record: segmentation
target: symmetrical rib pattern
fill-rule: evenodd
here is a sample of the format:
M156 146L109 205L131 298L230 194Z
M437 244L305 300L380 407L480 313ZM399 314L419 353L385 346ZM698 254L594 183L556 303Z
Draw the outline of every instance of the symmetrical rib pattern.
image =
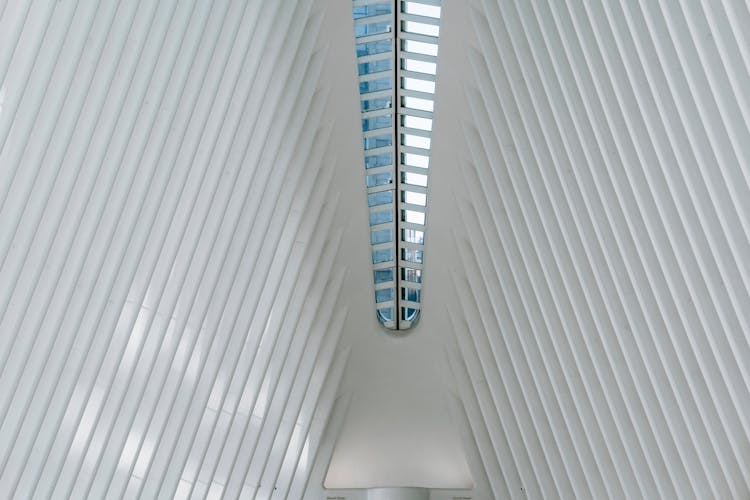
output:
M341 211L336 138L340 128L328 114L332 91L320 77L329 58L322 35L328 14L311 0L277 2L220 0L98 2L84 0L60 2L0 1L0 495L4 498L303 498L346 356L334 354L348 308L342 299L347 267L339 262L348 211Z
M619 1L477 0L445 3L440 67L451 67L438 87L430 234L444 232L454 249L437 248L435 259L450 267L431 285L453 289L445 303L458 342L451 358L466 412L495 498L550 498L747 499L750 495L750 46L747 35L750 13L746 2L661 0ZM440 145L449 137L462 137L452 150Z

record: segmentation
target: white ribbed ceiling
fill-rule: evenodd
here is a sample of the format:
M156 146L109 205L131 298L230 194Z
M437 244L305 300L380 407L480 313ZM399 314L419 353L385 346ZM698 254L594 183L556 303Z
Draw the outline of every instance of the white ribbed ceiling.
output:
M12 0L0 3L0 432L0 498L254 498L302 498L309 485L313 464L346 358L346 350L336 348L350 306L347 302L350 244L341 238L361 203L360 195L341 186L361 185L359 174L347 165L359 150L356 115L331 104L333 95L349 92L348 81L320 78L349 53L349 46L330 47L329 33L351 41L351 30L310 0L289 1L29 2Z
M445 5L441 35L441 68L451 68L438 82L431 199L430 258L442 265L428 266L426 289L448 288L453 299L441 304L434 294L425 294L424 315L446 306L456 336L452 361L467 416L495 498L612 498L747 499L750 495L750 50L747 34L750 14L746 1L609 1L476 0Z
M323 481L339 486L439 486L432 499L555 498L749 499L750 495L750 72L750 6L731 0L444 0L432 150L423 304L421 322L403 339L383 334L374 316L355 59L350 1L170 0L129 2L0 0L0 498L365 498L363 490L324 490Z

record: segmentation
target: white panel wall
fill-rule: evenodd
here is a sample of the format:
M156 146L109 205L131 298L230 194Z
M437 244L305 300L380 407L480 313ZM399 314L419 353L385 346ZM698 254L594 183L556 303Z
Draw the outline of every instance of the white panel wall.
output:
M358 112L336 104L344 94L357 103L352 48L330 40L351 40L351 10L342 7L339 19L313 0L266 1L12 1L0 2L0 498L300 498L304 495L347 354L336 347L350 306L352 267L369 269L365 204L360 172L353 166L361 164ZM340 70L342 54L352 59L346 79L328 77ZM361 293L371 313L366 287Z
M468 421L495 498L612 498L747 499L750 495L750 83L749 7L744 1L634 1L458 0L446 2L441 39L441 77L438 82L428 238L430 258L423 316L447 306L455 333L452 362Z

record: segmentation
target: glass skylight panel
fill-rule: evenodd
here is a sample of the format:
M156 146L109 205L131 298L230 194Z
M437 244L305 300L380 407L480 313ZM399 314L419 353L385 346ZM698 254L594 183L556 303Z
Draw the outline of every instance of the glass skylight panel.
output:
M402 23L402 31L409 33L411 33L437 37L439 36L439 26L420 22L412 21L407 20Z
M402 79L402 88L408 90L412 90L425 93L433 94L435 90L435 83L430 81L414 78L406 77Z
M366 176L366 186L369 188L378 186L391 184L393 181L393 175L390 171L386 173L376 174Z
M392 229L385 229L381 230L375 230L371 232L371 244L376 245L378 244L392 242L393 240L393 233Z
M402 156L402 161L405 165L417 167L427 169L429 165L429 157L413 153L403 153Z
M370 225L372 226L386 223L393 222L393 212L390 210L384 210L382 211L374 212L370 212Z
M419 174L411 172L402 172L401 175L403 183L423 187L427 187L427 175Z
M384 3L361 5L355 5L353 8L353 16L355 20L378 15L392 14L392 2L384 2Z
M415 205L426 206L426 193L420 193L408 191L402 191L402 198L405 203L411 204Z
M367 188L376 316L385 327L394 330L406 330L418 320L421 308L426 212L428 203L428 178L434 105L433 98L437 69L440 6L436 0L353 0L354 35L361 102L365 184Z
M429 62L410 58L404 58L402 65L403 69L413 72L417 72L432 75L436 75L436 63Z
M394 271L393 267L388 269L380 269L374 271L374 280L376 284L388 282L394 280Z
M422 283L422 269L415 269L407 267L401 267L401 279L405 281L416 283Z
M434 109L434 104L432 100L425 99L409 96L403 96L402 101L403 107L417 110L424 111L432 112Z
M393 199L393 191L389 190L387 191L382 191L374 193L368 195L368 206L372 207L373 206L388 204L392 203Z
M384 302L393 300L394 292L393 288L384 289L376 290L375 295L376 293L376 302L381 303L379 302Z
M402 143L407 146L419 148L424 149L429 149L431 144L431 140L429 138L410 134L402 134Z
M393 255L393 247L383 249L373 250L373 264L378 264L384 262L392 261L394 256Z
M411 229L402 229L402 240L406 242L412 243L423 244L424 242L424 232L419 230Z
M390 20L367 24L363 24L355 25L355 35L357 38L384 33L387 33L391 31L392 27Z
M376 155L366 156L365 159L365 168L368 169L375 168L392 165L393 161L393 153L389 152Z
M361 103L361 111L363 112L376 110L390 108L392 105L392 97L380 97L375 99L363 100Z
M437 18L439 18L441 13L441 7L439 6L424 4L414 1L406 1L402 3L404 4L403 12L416 15Z
M432 119L414 116L406 115L402 115L402 125L406 127L411 128L427 131L432 131Z
M359 44L356 46L357 50L357 57L359 57L378 54L391 51L392 49L392 41L388 39L384 39L386 40L381 40Z
M362 127L363 131L367 131L380 129L390 127L392 124L391 115L384 115L376 117L362 120Z
M381 148L391 146L393 142L393 138L392 135L380 135L382 136L368 137L364 137L364 149L367 150Z
M404 222L422 225L424 225L425 219L425 213L420 211L412 210L402 210L402 221Z
M387 77L374 80L360 82L359 86L360 90L360 94L364 94L383 90L387 90L391 89L393 83L391 78Z
M359 75L363 75L376 73L391 70L392 68L392 61L389 57L388 59L383 59L372 61L370 61L358 64L358 71Z
M437 44L427 43L419 41L413 40L404 40L402 44L402 49L407 52L409 52L431 56L437 56L438 52L438 48Z

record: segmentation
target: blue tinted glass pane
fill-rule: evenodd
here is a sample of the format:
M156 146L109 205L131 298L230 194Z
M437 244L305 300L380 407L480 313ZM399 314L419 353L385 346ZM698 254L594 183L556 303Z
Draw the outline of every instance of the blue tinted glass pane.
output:
M390 127L392 123L391 115L385 115L376 117L362 120L362 130L364 131L375 130Z
M407 288L402 288L401 291L402 299L415 302L420 302L420 291L418 290Z
M372 187L381 185L392 184L392 175L389 171L385 173L370 175L366 176L366 187Z
M375 73L390 70L392 66L392 59L390 58L373 61L358 64L358 71L359 75Z
M407 248L403 248L401 254L402 252L402 260L418 263L423 263L423 251L419 250L411 249Z
M382 309L378 309L377 312L378 317L379 321L384 322L388 322L393 321L393 308L384 308Z
M391 21L383 21L375 23L355 25L355 36L360 37L384 33L391 32Z
M391 3L382 3L384 4L367 5L363 6L359 6L353 7L353 15L354 19L360 19L360 18L391 13Z
M361 110L362 112L374 110L378 109L389 108L391 107L391 97L383 97L379 98L367 100L363 100L361 103Z
M368 150L382 147L391 146L393 138L391 134L390 134L380 136L364 138L364 149Z
M402 318L407 321L414 321L418 313L418 309L408 308L402 308Z
M374 270L374 280L376 284L386 282L393 281L394 277L392 268L388 269Z
M365 157L365 169L374 168L383 166L387 166L392 164L392 153L388 152L389 153L383 153L376 155L369 156Z
M393 241L392 232L390 229L385 229L383 230L371 231L371 244L377 244L384 243Z
M418 283L422 283L422 271L418 269L406 268L401 268L401 274L402 280Z
M360 94L364 94L377 91L388 90L392 88L392 77L387 77L385 78L381 78L376 80L372 80L359 83L359 90Z
M393 200L393 191L379 191L381 192L373 193L368 195L368 206L372 207L373 206L381 205L391 203Z
M380 290L375 290L376 302L383 302L393 300L394 296L394 292L392 288Z
M376 212L371 212L369 217L371 226L373 225L385 223L393 221L393 211L389 210L383 210Z
M372 55L391 51L391 41L392 40L388 39L371 42L357 44L356 49L356 53L357 57L360 57L368 55Z
M422 231L411 229L402 229L402 241L414 243L423 244L424 242L424 232Z
M379 263L386 262L394 260L393 248L387 248L385 249L374 250L372 253L373 264L377 264Z

